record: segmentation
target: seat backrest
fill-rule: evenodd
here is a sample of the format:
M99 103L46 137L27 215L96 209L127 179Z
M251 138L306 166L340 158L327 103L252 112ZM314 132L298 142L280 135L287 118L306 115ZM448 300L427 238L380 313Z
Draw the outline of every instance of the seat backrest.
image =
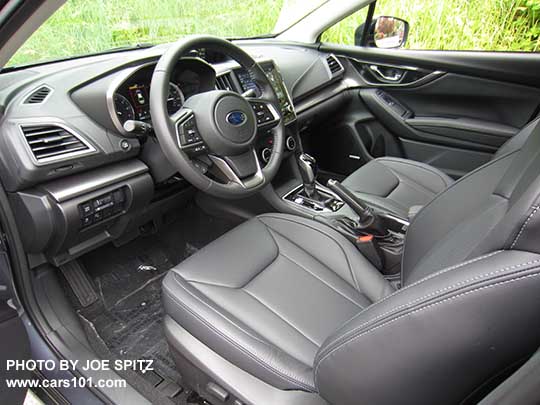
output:
M496 152L493 156L492 160L517 150L520 149L527 140L531 132L530 130L532 125L534 125L535 120L534 120L504 143Z
M497 376L531 355L540 344L540 213L540 138L540 125L538 120L525 128L529 133L523 146L497 158L461 179L438 196L415 217L407 235L402 270L402 289L375 303L346 323L322 345L315 360L315 380L321 395L332 403L415 404L451 404L476 401L484 385L489 385Z
M527 141L519 148L502 155L460 179L428 204L415 216L409 228L406 239L402 264L402 285L407 285L445 267L468 260L494 250L510 247L509 241L516 236L519 229L533 208L540 190L536 185L540 178L540 118L522 130Z

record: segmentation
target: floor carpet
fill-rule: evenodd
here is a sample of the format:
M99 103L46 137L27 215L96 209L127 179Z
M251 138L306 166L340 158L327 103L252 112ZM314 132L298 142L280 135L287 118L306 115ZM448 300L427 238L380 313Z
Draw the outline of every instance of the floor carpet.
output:
M85 326L90 341L98 339L102 357L104 345L112 357L126 359L154 359L154 368L159 377L179 383L180 377L169 354L162 327L161 281L168 270L236 225L235 223L207 215L194 205L188 205L176 220L153 234L142 236L120 247L109 244L83 256L80 260L90 276L99 297L98 301L86 308L81 308L72 294L72 299ZM157 379L156 375L147 377Z

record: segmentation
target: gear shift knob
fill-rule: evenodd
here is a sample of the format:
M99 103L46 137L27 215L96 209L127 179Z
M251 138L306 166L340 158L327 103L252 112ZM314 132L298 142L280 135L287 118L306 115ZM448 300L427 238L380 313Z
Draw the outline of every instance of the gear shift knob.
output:
M308 154L302 153L298 158L298 164L302 178L305 192L308 197L314 197L317 193L315 185L316 180L317 176L317 166L316 159Z

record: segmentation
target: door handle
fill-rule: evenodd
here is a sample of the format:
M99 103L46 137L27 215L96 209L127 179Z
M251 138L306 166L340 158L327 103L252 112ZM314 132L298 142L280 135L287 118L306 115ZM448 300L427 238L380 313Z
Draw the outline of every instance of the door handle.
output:
M376 65L369 65L369 69L377 76L383 81L392 83L396 83L400 81L402 79L404 72L398 70L394 68L390 69L395 73L392 75L388 74L381 71L380 67Z

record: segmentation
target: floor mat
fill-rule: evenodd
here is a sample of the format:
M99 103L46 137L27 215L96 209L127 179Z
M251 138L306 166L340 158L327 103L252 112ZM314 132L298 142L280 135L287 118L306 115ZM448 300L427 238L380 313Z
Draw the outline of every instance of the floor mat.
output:
M179 383L179 376L169 353L162 328L161 281L169 269L189 256L236 225L232 222L208 216L195 206L187 206L177 220L154 234L140 237L129 243L120 247L115 247L110 244L91 252L80 259L91 278L100 300L85 309L76 304L80 316L90 324L110 352L115 358L136 359L154 359L154 369L162 377Z

